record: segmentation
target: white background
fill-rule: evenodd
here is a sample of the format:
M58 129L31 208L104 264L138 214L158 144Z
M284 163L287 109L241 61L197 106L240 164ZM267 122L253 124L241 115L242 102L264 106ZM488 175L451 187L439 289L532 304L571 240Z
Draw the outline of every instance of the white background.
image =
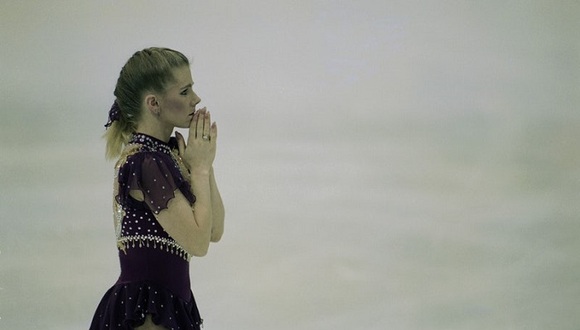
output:
M134 51L150 46L167 46L191 56L196 89L218 124L220 137L215 167L227 211L226 235L204 258L192 260L192 286L208 329L577 329L580 289L580 205L580 113L580 3L576 1L258 1L71 1L5 1L0 6L0 225L0 329L86 329L102 294L114 283L119 273L111 216L112 163L104 160L103 128L120 68Z

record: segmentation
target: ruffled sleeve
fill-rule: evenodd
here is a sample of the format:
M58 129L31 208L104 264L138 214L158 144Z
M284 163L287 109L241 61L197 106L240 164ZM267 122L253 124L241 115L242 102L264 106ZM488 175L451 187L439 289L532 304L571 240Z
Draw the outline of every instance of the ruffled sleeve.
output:
M195 201L195 197L191 191L190 183L184 179L176 163L169 155L158 152L139 152L127 158L126 162L120 167L118 176L119 184L119 192L117 199L121 205L126 205L130 197L128 193L132 190L138 190L142 192L144 197L144 202L153 213L157 214L166 208L170 200L175 197L175 190L179 189L192 206Z

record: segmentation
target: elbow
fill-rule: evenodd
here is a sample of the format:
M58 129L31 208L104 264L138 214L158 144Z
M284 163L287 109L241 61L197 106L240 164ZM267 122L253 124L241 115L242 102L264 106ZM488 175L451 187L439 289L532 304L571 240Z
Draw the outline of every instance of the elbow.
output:
M189 252L192 256L199 257L203 257L207 254L209 250L209 246L210 242L217 242L221 239L223 232L223 231L216 232L212 232L210 236L208 241L208 238L204 239L204 242L200 242L191 248Z
M223 235L224 231L224 214L223 209L218 216L214 219L214 224L211 231L210 240L213 243L219 242L221 239Z
M203 257L206 255L207 255L209 248L209 244L205 245L207 246L201 247L197 247L191 250L190 253L192 256L199 257Z
M191 253L189 253L193 256L198 257L205 257L203 256L207 255L208 249L204 249L206 250L198 250L194 251Z
M220 241L222 237L223 233L224 232L219 232L221 233L212 233L211 237L211 241L212 243L216 243Z
M208 253L210 241L211 237L208 235L204 237L204 238L196 240L190 245L189 251L190 255L197 257L204 257Z
M216 228L212 228L210 239L211 242L214 243L219 242L224 234L223 221L221 226L216 226Z

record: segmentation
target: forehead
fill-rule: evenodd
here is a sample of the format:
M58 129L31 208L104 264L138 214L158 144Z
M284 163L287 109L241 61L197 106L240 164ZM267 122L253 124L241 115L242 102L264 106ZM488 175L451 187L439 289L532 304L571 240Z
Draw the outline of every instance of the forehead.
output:
M191 72L189 66L183 66L173 69L172 71L175 81L169 84L170 89L171 88L173 87L178 88L189 84L193 84L193 82Z

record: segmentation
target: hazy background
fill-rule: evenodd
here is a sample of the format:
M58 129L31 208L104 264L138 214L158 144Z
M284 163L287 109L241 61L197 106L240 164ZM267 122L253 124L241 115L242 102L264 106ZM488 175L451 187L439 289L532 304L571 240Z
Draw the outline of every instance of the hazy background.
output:
M227 210L227 233L205 258L192 260L192 286L208 329L578 329L580 305L580 202L580 112L580 1L221 1L4 1L0 5L0 188L0 329L86 329L99 300L119 275L111 215L112 163L104 160L103 128L120 68L135 51L150 46L168 46L191 56L196 90L220 127L215 169Z

